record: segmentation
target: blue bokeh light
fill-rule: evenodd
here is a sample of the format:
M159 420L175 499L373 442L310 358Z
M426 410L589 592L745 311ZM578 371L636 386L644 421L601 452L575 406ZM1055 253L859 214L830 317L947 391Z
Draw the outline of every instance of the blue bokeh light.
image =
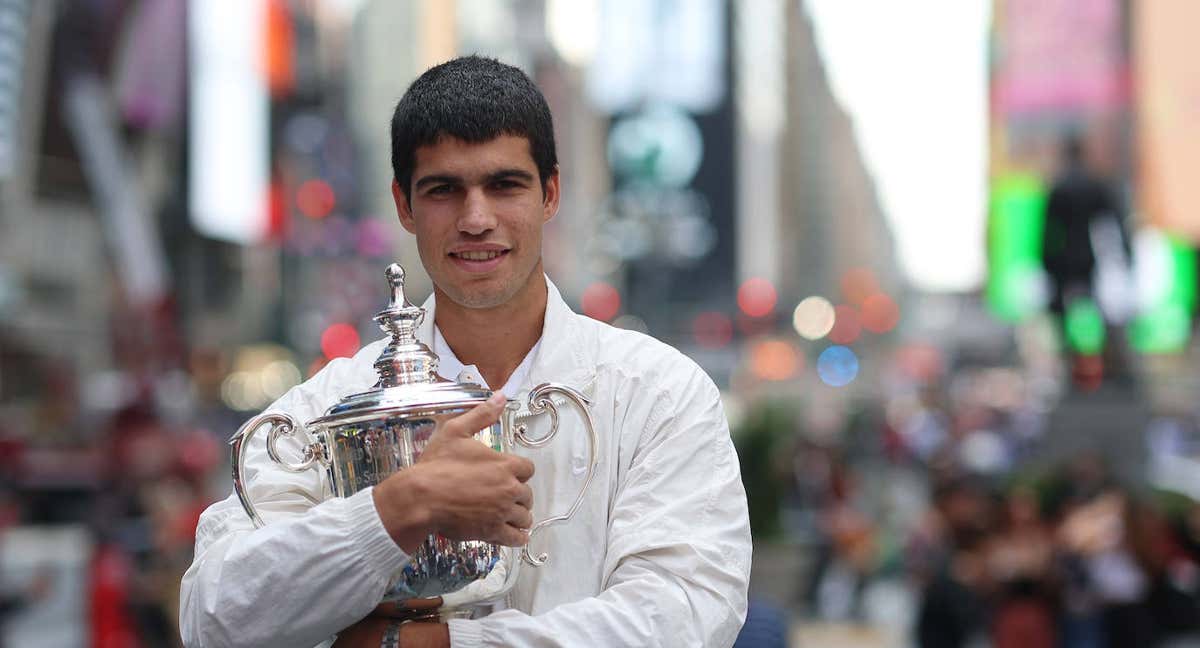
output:
M820 354L817 364L817 372L822 381L833 387L841 387L847 385L855 379L859 370L859 362L855 353L847 346L835 345L826 349Z

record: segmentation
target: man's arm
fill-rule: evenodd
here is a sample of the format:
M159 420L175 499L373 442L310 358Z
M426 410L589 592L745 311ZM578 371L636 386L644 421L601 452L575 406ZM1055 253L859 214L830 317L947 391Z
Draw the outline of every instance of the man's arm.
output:
M185 646L248 646L304 648L318 644L369 612L383 596L391 577L408 557L390 538L376 514L370 490L346 499L333 499L316 506L286 494L259 507L262 512L283 513L290 508L293 518L284 520L277 514L264 529L252 529L236 498L226 499L207 510L198 530L196 556L181 585L180 628Z
M622 485L618 489L609 524L604 591L595 597L563 605L535 617L509 609L479 620L451 620L449 627L454 648L481 646L731 646L744 620L751 553L747 508L737 460L715 385L691 363L677 370L691 373L676 393L677 402L664 393L648 405L645 430Z
M180 630L186 646L314 646L371 609L382 595L390 575L402 566L407 557L390 538L375 511L371 491L320 503L325 493L320 472L289 473L270 461L265 451L265 433L259 432L247 448L245 467L247 489L268 526L256 530L235 494L207 508L197 527L195 556L182 581L180 596ZM313 378L288 392L268 409L286 413L302 423L319 415L343 391L358 387L367 378L357 375L353 361L339 358ZM301 441L285 437L283 453L300 457Z
M318 472L287 473L268 460L260 434L247 450L247 480L252 497L269 524L256 530L234 495L212 506L203 515L197 530L196 556L181 585L180 628L186 646L313 646L372 611L408 557L402 547L412 549L435 528L452 538L462 536L512 544L522 544L530 521L528 479L534 469L528 460L496 453L473 440L472 434L496 419L503 405L492 402L440 424L417 466L401 471L374 488L313 506L323 494ZM286 411L300 421L309 420L327 404L332 384L347 389L334 366L330 371L288 394L271 409Z

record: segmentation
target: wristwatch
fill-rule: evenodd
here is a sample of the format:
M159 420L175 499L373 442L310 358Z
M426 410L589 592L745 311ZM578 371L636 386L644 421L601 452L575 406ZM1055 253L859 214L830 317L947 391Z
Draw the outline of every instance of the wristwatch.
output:
M400 629L401 623L397 621L393 621L387 625L381 641L381 648L399 648L400 645L399 640Z

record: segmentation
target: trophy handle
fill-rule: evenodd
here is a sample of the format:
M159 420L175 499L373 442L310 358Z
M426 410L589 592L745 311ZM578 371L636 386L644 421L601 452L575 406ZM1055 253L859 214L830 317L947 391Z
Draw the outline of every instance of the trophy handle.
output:
M533 525L529 531L530 542L536 533L548 525L568 520L573 516L580 506L594 475L598 462L598 440L587 398L575 389L562 385L543 383L532 389L528 396L528 409L533 415L547 410L551 417L551 430L545 435L535 440L526 435L527 426L515 423L515 407L508 408L508 425L512 439L528 448L535 449L545 446L556 436L559 425L558 409L551 399L549 394L558 393L564 396L580 410L588 434L590 458L585 479L578 495L569 510L564 514L547 518ZM521 550L521 558L533 566L539 566L545 563L549 556L546 552L535 556L530 553L527 543Z
M242 425L230 440L232 464L232 474L235 490L244 509L256 527L261 528L266 524L258 514L249 494L243 475L244 455L251 439L257 430L265 423L272 423L267 439L267 452L270 459L290 472L301 472L313 468L318 462L325 463L324 449L319 442L311 442L304 447L304 460L298 464L292 464L282 459L276 446L280 436L293 436L296 429L303 428L287 413L264 413L252 418Z

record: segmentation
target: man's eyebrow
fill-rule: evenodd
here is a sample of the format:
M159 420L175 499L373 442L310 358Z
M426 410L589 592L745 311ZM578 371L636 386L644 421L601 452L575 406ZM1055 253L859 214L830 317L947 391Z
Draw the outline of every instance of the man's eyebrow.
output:
M533 174L525 170L517 168L502 169L486 175L486 181L491 182L507 179L519 179L527 182L531 182L535 179Z
M421 177L415 182L414 187L418 189L424 186L432 184L461 184L462 180L459 176L440 174L435 174Z

